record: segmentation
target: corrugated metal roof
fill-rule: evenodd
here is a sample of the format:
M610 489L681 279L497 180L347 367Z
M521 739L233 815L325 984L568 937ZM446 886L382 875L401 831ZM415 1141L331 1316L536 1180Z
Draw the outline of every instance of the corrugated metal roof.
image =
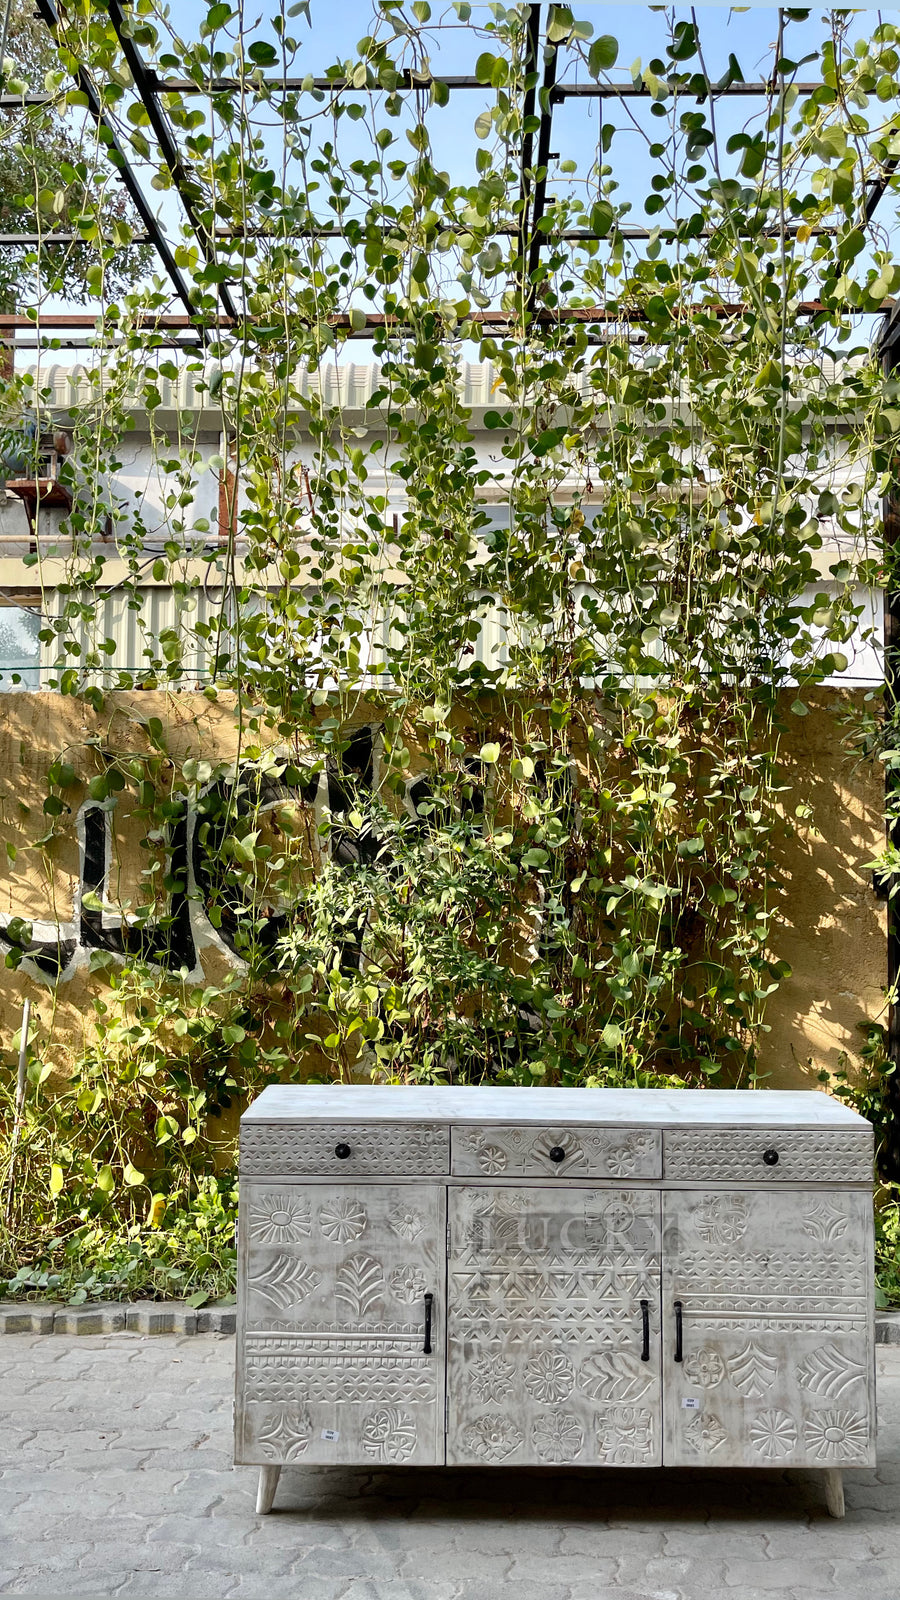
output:
M348 410L362 410L380 384L382 367L377 363L329 363L312 373L298 370L293 379L302 396L320 396L327 405L338 405ZM49 404L55 407L88 406L96 396L96 383L88 366L51 363L17 369L34 378L35 384L50 391ZM157 382L163 408L219 412L219 402L214 393L223 367L212 361L200 371L182 370L176 380L160 377ZM464 406L477 410L503 403L504 393L498 386L498 375L493 362L463 363L459 366L460 396ZM569 380L584 394L590 389L590 366L587 362L583 370ZM839 364L830 358L822 358L821 382L833 382ZM134 410L143 412L147 408L136 384L131 402ZM862 363L857 357L847 363L850 370L858 370Z

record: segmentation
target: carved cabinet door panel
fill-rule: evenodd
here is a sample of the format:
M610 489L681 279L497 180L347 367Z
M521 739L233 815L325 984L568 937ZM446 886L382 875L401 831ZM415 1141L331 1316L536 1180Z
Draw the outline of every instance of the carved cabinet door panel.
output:
M544 1184L455 1188L449 1194L450 1245L448 1279L448 1464L654 1465L661 1461L659 1192L634 1188L607 1190Z
M873 1363L868 1334L868 1310L872 1293L871 1198L861 1191L774 1190L724 1190L668 1192L663 1199L663 1366L666 1464L827 1468L874 1465ZM680 1305L681 1349L677 1342L677 1312Z
M444 1314L446 1189L439 1184L336 1184L332 1186L250 1181L242 1190L240 1256L236 1460L245 1463L442 1463L444 1458Z

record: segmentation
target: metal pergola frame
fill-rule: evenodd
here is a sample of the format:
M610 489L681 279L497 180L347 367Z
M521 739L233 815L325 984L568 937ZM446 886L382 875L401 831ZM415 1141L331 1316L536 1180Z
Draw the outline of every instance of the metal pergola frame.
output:
M518 226L497 226L497 236L519 237L528 250L527 270L529 278L538 267L544 239L540 226L546 211L547 172L551 155L553 107L568 100L653 100L649 89L639 84L556 83L557 45L544 36L541 2L532 0L527 23L524 115L526 126L522 147L521 216ZM205 265L214 263L216 242L243 237L278 237L278 230L207 229L197 211L187 171L161 97L167 94L205 96L233 93L241 87L240 77L221 77L202 83L190 77L164 77L147 65L127 26L127 14L121 0L106 0L111 21L174 188ZM130 242L152 246L199 339L208 344L211 330L196 313L188 284L104 107L89 71L80 66L75 77L112 165L117 171L144 227ZM777 91L775 80L710 82L702 73L693 73L687 83L673 81L670 93L699 102L735 97L765 99ZM486 85L473 75L437 76L405 69L390 90L375 82L364 86L366 92L405 93L427 90L438 81L451 92L485 91ZM254 85L276 98L313 89L329 93L360 90L345 76L254 78ZM75 232L0 234L0 246L72 246L91 243ZM864 211L865 224L871 223L900 161L896 156L885 163L881 175L870 184ZM664 224L657 229L629 226L616 228L616 235L631 241L690 239L695 236ZM227 282L215 286L222 311L219 328L240 326L242 317ZM0 111L53 104L54 96L42 93L0 94ZM292 230L290 237L352 238L352 223ZM61 23L54 0L35 0L38 14L55 40ZM573 228L560 234L564 242L602 242L609 235ZM376 316L368 314L365 328L349 330L349 336L366 338L380 325ZM571 309L555 308L553 322L573 320ZM813 92L816 82L798 82L793 86L801 95ZM538 117L536 161L532 123ZM831 234L835 230L821 227L815 234ZM539 71L543 37L543 73ZM798 314L816 314L800 306Z
M639 84L568 84L555 82L557 47L544 37L542 71L542 6L532 2L527 24L527 35L520 219L517 227L497 227L496 234L520 238L529 278L540 265L554 107L572 99L605 101L652 100L649 90ZM213 319L199 314L173 251L110 120L89 71L81 66L74 77L101 140L144 226L131 242L152 245L184 313L145 319L160 345L190 350L208 347L217 330L239 329L244 319L226 282L216 286L221 315ZM174 188L204 263L213 262L217 241L242 237L278 237L278 230L207 229L196 211L190 180L161 97L170 94L207 97L235 93L243 81L236 77L216 78L204 83L189 77L162 77L145 62L127 27L127 14L120 0L107 0L109 15ZM900 895L887 904L888 1055L894 1069L888 1092L894 1113L894 1131L889 1136L888 1169L900 1174L900 904ZM0 342L28 329L36 339L17 348L40 348L45 329L59 348L79 348L95 343L88 330L96 330L96 317L86 315L0 316ZM892 716L900 711L900 591L885 590L883 609L886 712ZM713 83L697 72L686 82L672 82L668 92L699 102L734 97L765 99L777 91L776 81ZM531 296L530 313L535 325L567 323L596 326L641 321L641 312L617 309L541 308ZM262 78L255 74L253 83L275 97L313 90L329 93L361 90L342 76ZM412 92L428 90L437 80L452 93L486 89L476 76L419 74L406 70L389 91L376 82L363 86L366 92ZM900 304L887 301L877 347L887 374L900 372ZM871 223L900 166L900 157L890 157L867 191L863 223ZM77 233L0 234L0 246L76 245L89 242ZM900 551L900 482L884 500L885 545L890 552ZM363 327L351 327L349 316L334 316L332 324L348 338L369 339L393 319L368 312ZM44 93L0 94L0 111L52 105L57 97ZM292 231L290 237L349 238L364 225L351 223ZM467 320L478 327L503 331L516 323L515 315L489 310L471 314ZM656 230L631 226L615 230L629 240L678 239L678 230L664 225ZM60 23L54 0L36 0L37 13L55 39ZM699 313L726 321L745 311L742 303L697 307ZM579 229L564 231L561 238L574 242L600 242L606 236ZM798 315L815 316L827 308L812 299L795 308ZM803 82L794 85L802 95L812 93L818 84ZM891 840L900 848L900 823ZM114 343L108 332L99 343Z

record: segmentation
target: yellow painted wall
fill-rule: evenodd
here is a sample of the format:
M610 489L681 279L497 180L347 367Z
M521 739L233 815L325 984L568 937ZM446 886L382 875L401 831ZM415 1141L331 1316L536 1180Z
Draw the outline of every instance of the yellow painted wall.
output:
M769 1003L761 1063L770 1087L815 1086L819 1069L836 1070L843 1051L854 1057L861 1045L860 1023L884 1019L885 915L864 865L879 850L882 839L882 774L880 766L855 766L843 746L839 716L860 702L862 691L823 690L811 698L807 717L788 716L781 754L791 789L784 802L788 818L800 802L813 805L813 819L796 823L793 835L778 845L786 886L772 932L772 953L789 961L793 972ZM90 778L103 769L101 749L149 751L145 720L156 715L164 723L167 745L175 759L201 754L222 757L234 753L236 741L231 701L210 702L201 694L171 695L139 691L109 696L103 714L59 695L7 695L0 698L0 828L17 853L13 861L0 848L0 911L32 919L71 918L78 873L78 851L73 819ZM0 967L0 1047L8 1053L26 994L32 998L37 1028L77 1051L91 1027L90 992L96 980L81 971L53 991L21 972ZM48 767L56 757L70 761L83 780L64 796L72 811L49 850L32 848L47 826L41 811ZM138 850L126 822L117 825L114 886L120 895L137 897ZM210 949L202 957L211 980L224 975L224 957Z

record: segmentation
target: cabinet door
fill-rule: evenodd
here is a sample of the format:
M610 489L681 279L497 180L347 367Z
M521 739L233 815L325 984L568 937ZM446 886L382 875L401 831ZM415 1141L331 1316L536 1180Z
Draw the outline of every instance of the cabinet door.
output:
M543 1184L539 1186L481 1186L451 1189L449 1197L450 1247L448 1282L448 1462L455 1464L579 1464L652 1465L661 1462L659 1275L660 1194L638 1188L607 1190Z
M242 1184L241 1196L236 1460L245 1463L436 1463L444 1461L444 1328L442 1308L445 1273L446 1190L435 1183L302 1185L256 1181ZM429 1296L431 1311L429 1352L425 1351Z
M873 1364L869 1328L872 1282L871 1199L865 1192L806 1190L670 1192L664 1195L663 1304L664 1462L677 1465L842 1467L874 1464ZM676 1301L681 1303L682 1361L676 1359Z

